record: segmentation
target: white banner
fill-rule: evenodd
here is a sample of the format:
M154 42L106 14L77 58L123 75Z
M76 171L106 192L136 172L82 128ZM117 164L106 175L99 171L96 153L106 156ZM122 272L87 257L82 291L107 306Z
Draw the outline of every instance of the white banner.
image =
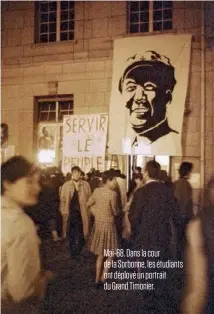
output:
M63 154L62 169L64 173L70 172L72 166L77 165L84 171L87 172L92 168L102 171L104 170L105 160L106 138L107 134L108 120L108 114L93 114L89 115L76 115L64 116L63 125Z
M160 155L167 155L178 156L182 155L181 139L183 119L188 82L191 45L191 35L167 35L147 36L118 39L114 41L113 75L110 107L109 140L109 153L114 154Z

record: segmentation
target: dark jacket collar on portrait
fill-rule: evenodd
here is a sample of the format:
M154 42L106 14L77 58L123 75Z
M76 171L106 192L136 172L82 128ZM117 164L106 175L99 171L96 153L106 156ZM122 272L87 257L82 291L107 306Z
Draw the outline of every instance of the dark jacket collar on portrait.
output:
M147 131L142 133L138 133L138 136L143 137L144 137L148 138L151 142L152 143L159 139L160 138L172 132L178 134L178 132L170 128L168 124L167 118L162 122L160 123L156 126L152 128ZM135 128L133 128L136 133L137 133ZM135 142L137 140L136 138Z

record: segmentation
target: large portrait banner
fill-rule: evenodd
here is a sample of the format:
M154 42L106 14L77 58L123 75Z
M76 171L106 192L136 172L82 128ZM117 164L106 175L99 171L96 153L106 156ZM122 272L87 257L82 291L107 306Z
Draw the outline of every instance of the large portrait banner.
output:
M64 173L71 172L72 166L77 165L85 172L89 172L92 167L98 170L103 171L105 167L105 158L106 142L108 123L108 114L91 114L89 115L76 115L64 116L63 125L63 152L62 169Z
M191 35L187 34L181 35L164 35L133 37L118 39L114 40L113 72L111 96L109 115L109 153L114 154L159 155L178 156L182 155L181 139L183 120L188 83L191 46Z

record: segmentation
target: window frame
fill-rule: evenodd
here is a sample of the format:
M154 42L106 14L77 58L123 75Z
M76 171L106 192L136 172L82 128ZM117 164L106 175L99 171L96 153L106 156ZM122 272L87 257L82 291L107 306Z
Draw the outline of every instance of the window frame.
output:
M145 34L155 33L166 32L171 32L174 30L173 25L173 0L172 3L172 9L171 7L172 13L172 19L170 20L168 20L172 22L172 28L170 29L154 30L154 20L153 15L154 11L158 11L156 10L154 10L154 1L152 0L148 0L149 6L149 11L148 9L149 15L149 19L148 23L149 23L148 31L144 32L139 31L137 32L130 32L130 24L131 26L130 16L131 12L130 7L131 1L128 1L127 4L127 32L129 35L140 34L138 33ZM165 20L162 18L161 22L163 23ZM136 23L138 26L139 28L140 23ZM139 2L144 2L142 1L136 1ZM166 10L168 9L166 8L165 8ZM163 11L163 10L164 9L160 10ZM139 9L138 12L139 14Z
M74 26L71 32L73 32L73 37L72 39L62 40L60 39L61 31L60 27L61 23L61 2L60 0L56 0L57 7L56 10L56 40L54 41L43 41L45 42L40 41L40 24L41 26L39 11L39 2L41 1L35 1L34 12L34 43L39 45L44 44L53 44L65 42L65 43L69 41L74 41L75 39L75 1L67 1L69 2L73 2L74 17L73 22ZM69 32L69 30L67 30L66 34L70 33ZM68 23L71 20L67 20ZM46 33L49 34L49 33L50 32Z
M60 110L59 107L59 102L62 101L72 101L73 106L72 110L73 108L72 116L74 113L74 95L72 94L68 94L64 95L43 96L38 96L34 97L34 139L33 144L35 155L35 161L38 162L36 156L38 152L38 129L40 125L51 125L55 124L57 129L57 133L56 140L57 142L55 150L56 154L55 162L54 164L55 166L59 166L61 154L60 149L60 135L61 129L63 125L63 119L61 122L59 119ZM54 122L53 120L49 121L39 121L39 103L43 103L41 102L54 102L58 103L58 108L56 108L56 119Z
M70 94L68 95L47 96L41 96L35 97L36 107L36 122L37 124L42 123L55 123L62 124L63 122L59 120L60 112L59 102L64 101L71 101L72 103L72 114L74 114L74 95L72 94ZM46 102L56 102L56 119L55 121L51 120L43 121L39 120L39 105L40 103L44 103Z

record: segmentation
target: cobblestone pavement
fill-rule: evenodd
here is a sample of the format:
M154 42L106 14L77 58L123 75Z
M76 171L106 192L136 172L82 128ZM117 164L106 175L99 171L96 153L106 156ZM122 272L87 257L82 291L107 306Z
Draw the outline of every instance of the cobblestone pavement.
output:
M47 242L44 249L45 257L45 266L56 274L55 280L50 285L48 288L46 300L45 300L42 312L44 313L63 314L75 313L80 314L88 313L99 314L115 313L116 314L125 313L129 314L140 313L144 314L145 313L142 309L142 295L140 291L112 291L108 292L101 289L96 290L94 286L95 270L95 257L85 249L79 259L80 260L71 260L68 250L67 244L64 242L53 243ZM174 310L170 309L166 314L176 314ZM161 312L148 312L158 314Z

